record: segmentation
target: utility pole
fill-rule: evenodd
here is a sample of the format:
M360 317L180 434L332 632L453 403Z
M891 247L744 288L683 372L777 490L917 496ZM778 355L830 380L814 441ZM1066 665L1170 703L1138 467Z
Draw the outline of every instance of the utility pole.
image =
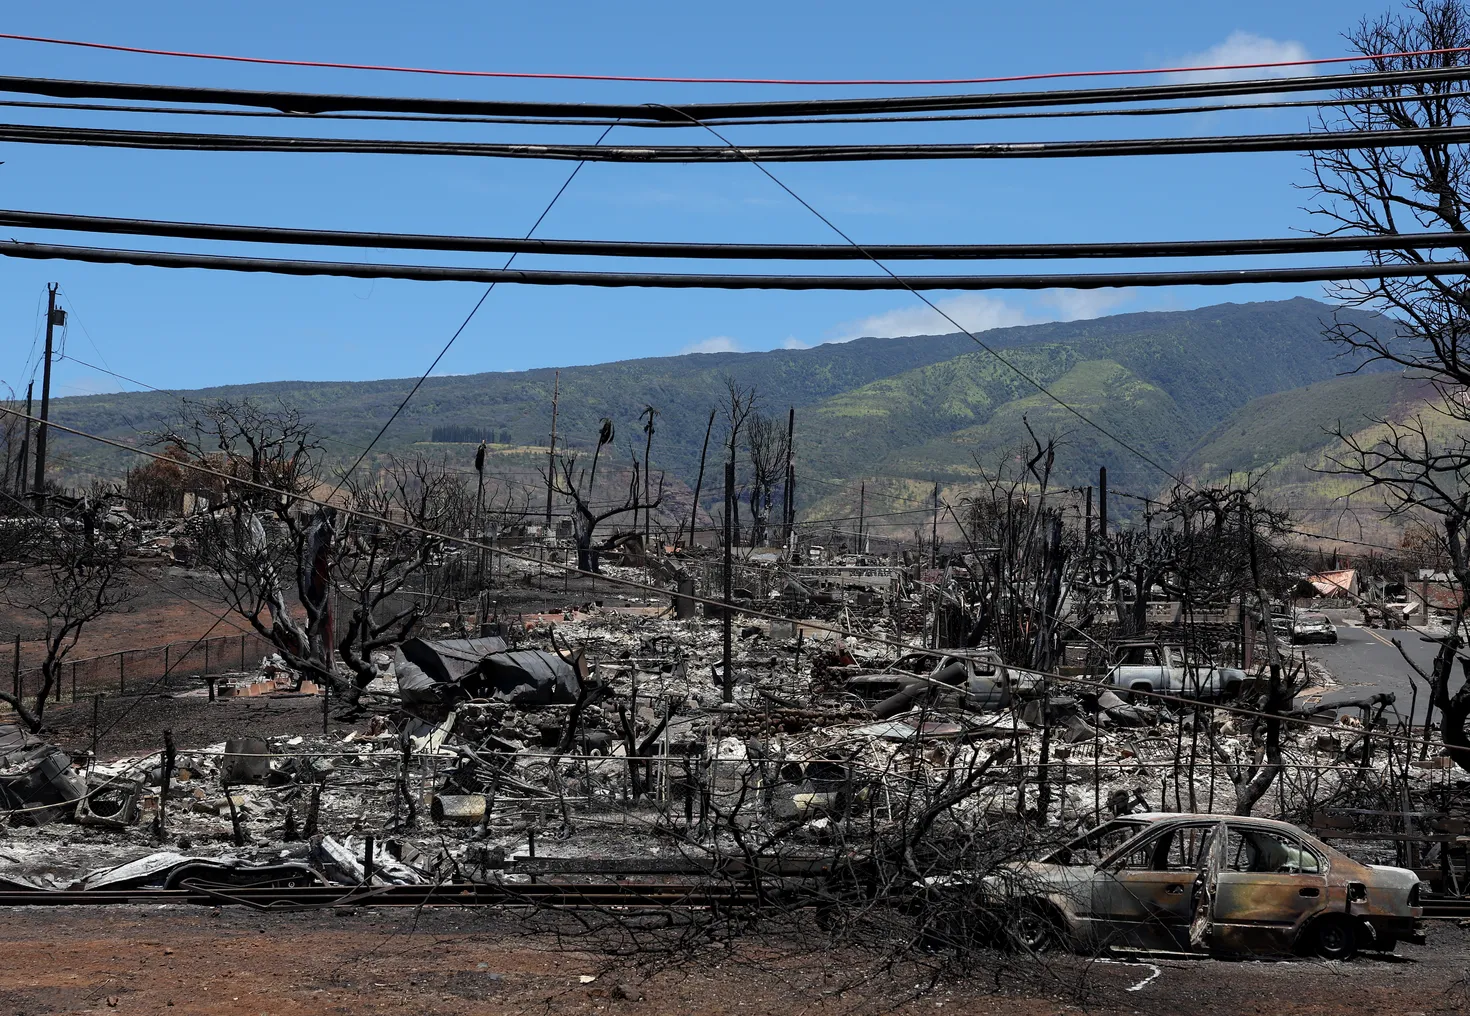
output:
M651 405L646 405L639 418L647 416L647 421L643 429L646 435L645 453L643 466L644 478L644 550L645 556L649 551L651 532L651 479L649 462L652 438L655 432L654 421L659 412ZM636 526L636 514L634 520Z
M939 482L935 481L933 492L933 519L931 529L931 569L937 569L937 527L939 515Z
M734 687L732 663L732 612L733 532L732 528L733 518L732 508L735 497L735 465L733 460L728 460L725 465L724 552L722 620L723 624L722 683L722 702L732 704Z
M28 382L26 397L26 414L17 472L17 487L19 495L23 495L27 492L28 486L29 448L30 444L32 404L32 397L34 381Z
M40 420L37 431L36 460L33 489L39 505L44 498L44 479L46 460L47 422L49 418L49 399L53 350L53 329L56 324L64 324L66 319L65 311L57 309L55 301L58 284L48 284L48 308L47 312L42 393L40 407Z
M1107 471L1105 466L1099 468L1098 525L1098 536L1100 541L1105 541L1107 537L1108 521L1108 502Z
M785 479L783 495L783 519L784 543L790 543L794 519L792 497L794 446L794 405L788 410L788 425Z
M1085 526L1084 530L1085 542L1088 547L1092 546L1093 534L1093 488L1089 485L1085 490Z
M858 520L858 528L857 553L865 553L865 481L860 484L860 496Z
M794 548L796 543L794 530L795 514L795 480L794 465L788 463L786 482L787 520L786 524L787 540Z
M550 443L548 454L548 468L545 513L545 525L549 529L551 525L553 479L555 468L555 453L557 418L559 395L559 370L555 372Z
M485 530L483 512L484 471L487 449L486 441L482 439L477 449L474 461L475 468L478 475L475 520L476 529L475 540L479 545L477 585L481 601L479 622L484 623L484 612L483 608L485 577L485 550L484 546Z

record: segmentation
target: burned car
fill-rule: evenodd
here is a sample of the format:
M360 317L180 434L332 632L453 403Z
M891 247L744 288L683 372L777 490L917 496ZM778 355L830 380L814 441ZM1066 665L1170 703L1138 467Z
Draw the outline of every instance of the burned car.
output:
M1293 643L1321 642L1326 643L1336 643L1338 639L1336 629L1331 620L1324 614L1314 611L1299 611L1292 616L1290 627L1290 636Z
M962 694L965 707L979 711L993 711L1008 708L1015 697L1025 697L1034 691L1038 683L1036 674L1007 666L992 649L972 649L937 652L922 651L905 654L882 670L854 675L847 680L847 689L871 704L875 716L886 718L905 711L923 701L957 691Z
M1182 646L1149 641L1128 641L1119 643L1114 647L1112 664L1104 680L1112 686L1131 691L1157 692L1204 700L1215 700L1236 697L1245 685L1248 676L1237 668L1221 667L1187 654Z
M983 879L932 880L926 888L932 905L978 914L981 923L1015 947L1039 952L1055 945L1092 953L1106 949L1180 951L1229 956L1308 954L1346 960L1362 949L1391 951L1400 939L1417 937L1425 887L1411 870L1359 863L1289 823L1259 818L1201 814L1155 813L1115 819L1036 862L1010 862Z

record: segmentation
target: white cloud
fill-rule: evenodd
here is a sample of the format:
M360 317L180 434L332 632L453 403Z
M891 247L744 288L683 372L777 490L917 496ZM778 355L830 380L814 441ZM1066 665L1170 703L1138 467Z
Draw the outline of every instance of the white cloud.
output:
M955 325L928 306L916 305L890 311L839 326L837 341L847 341L860 337L896 337L931 334L948 334L955 331ZM963 328L972 332L986 331L995 328L1034 323L1038 320L1021 308L1013 306L998 298L977 294L966 294L934 302L936 306Z
M726 336L717 336L693 343L680 350L680 354L702 353L740 352L741 348L737 340Z
M1040 299L1043 305L1056 311L1054 320L1064 321L1093 319L1104 315L1133 298L1134 292L1128 289L1106 289L1102 290L1060 290L1047 293Z
M966 330L973 333L1014 326L1089 319L1103 316L1133 299L1136 293L1131 289L1088 290L1059 290L1042 294L1031 307L1017 306L1000 298L979 294L967 294L936 301L936 306ZM862 337L899 337L954 333L954 324L926 306L918 305L894 310L838 326L835 330L838 337L830 341L843 342Z
M1188 55L1179 61L1179 66L1233 66L1305 60L1311 58L1307 50L1300 42L1277 40L1242 31L1235 31L1224 41L1201 52ZM1313 73L1313 67L1285 66L1281 67L1259 67L1248 69L1188 72L1171 75L1170 80L1182 82L1219 81L1247 78L1301 76Z
M780 348L785 349L803 349L810 348L810 344L794 337L788 337L782 343Z

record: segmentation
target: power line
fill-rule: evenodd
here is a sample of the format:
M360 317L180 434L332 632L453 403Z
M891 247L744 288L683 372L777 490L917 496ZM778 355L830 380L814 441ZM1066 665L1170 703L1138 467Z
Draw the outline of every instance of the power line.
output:
M1138 458L1179 482L1174 474L1156 460L1086 415L1019 368L1015 363L962 326L950 315L911 285L907 284L880 260L869 255L870 262L886 275L890 281L909 291L932 310L966 335L983 350L1052 402ZM850 245L860 250L865 250L844 231L758 161L746 158L751 165ZM740 151L718 131L706 124L705 129L733 151Z
M146 55L265 65L340 69L466 77L666 83L834 86L975 84L1090 77L1133 76L1302 67L1421 56L1455 54L1470 51L1470 46L1326 58L1177 67L1041 72L1000 76L912 79L817 79L729 77L691 77L573 73L464 70L227 55L143 47L12 33L0 33L0 39Z
M1334 151L1470 143L1470 126L1354 131L1196 137L959 144L953 143L747 146L737 147L663 145L603 147L584 145L234 135L188 132L136 131L0 123L0 142L27 144L179 151L373 154L552 160L649 164L664 163L793 162L802 163L982 159L1086 158L1279 152Z
M350 467L341 477L333 491L333 496L337 493L398 417L438 364L470 323L495 287L496 282L492 280L472 308L404 398ZM574 167L524 235L529 238L541 224L585 165L585 160ZM517 254L512 252L502 267L501 272L508 271ZM605 128L595 144L600 144L613 129L613 124Z
M737 260L868 260L861 251L845 244L759 244L549 239L311 229L130 218L0 209L0 226L240 242L441 251L619 257ZM872 256L890 260L1018 260L1251 256L1418 249L1470 248L1470 235L1448 232L1421 232L1366 236L1316 236L1206 240L1034 244L909 244L875 245L865 248Z
M11 242L0 244L0 255L33 260L60 260L172 268L191 268L305 276L336 276L356 278L618 288L635 287L682 289L882 291L958 291L1088 289L1128 287L1207 286L1458 276L1470 274L1470 261L1427 262L1418 264L1287 267L1279 268L1112 273L985 275L864 276L630 273L427 266L277 259Z
M1049 119L1158 116L1300 108L1317 109L1369 103L1380 106L1423 101L1422 94L1374 95L1371 100L1349 100L1335 97L1315 99L1163 106L1117 107L1071 110L1025 110L984 113L912 113L891 115L801 116L720 119L721 126L794 126L897 123L908 124L978 122ZM604 126L608 121L602 118L534 117L322 112L318 113L271 110L248 110L214 107L145 106L15 100L0 100L0 107L98 112L226 117L421 123L517 125L522 126ZM624 121L621 126L654 129L687 127L685 123L662 121ZM1435 100L1470 97L1470 91L1435 91Z
M296 116L347 111L522 118L532 122L566 118L589 118L628 125L692 126L686 116L707 123L759 117L778 118L1008 109L1173 100L1451 82L1470 78L1470 67L1452 66L1354 72L1335 75L1286 78L1238 79L1146 85L933 95L676 104L555 102L312 93L9 76L0 76L0 92L71 98L134 100L188 104L212 103L268 109L273 115Z

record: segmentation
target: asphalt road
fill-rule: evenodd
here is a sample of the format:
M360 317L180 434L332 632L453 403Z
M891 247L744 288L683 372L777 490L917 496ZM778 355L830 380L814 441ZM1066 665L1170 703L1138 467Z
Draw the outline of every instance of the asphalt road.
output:
M1331 672L1341 686L1323 696L1322 703L1327 704L1364 697L1381 692L1391 692L1396 696L1395 707L1406 716L1414 699L1412 680L1419 684L1414 720L1422 723L1426 709L1426 689L1392 643L1395 638L1401 643L1411 659L1428 674L1439 645L1424 641L1422 633L1414 629L1392 630L1362 628L1358 622L1360 615L1356 610L1324 610L1337 626L1338 642L1334 644L1315 644L1293 647L1297 655L1304 649Z

